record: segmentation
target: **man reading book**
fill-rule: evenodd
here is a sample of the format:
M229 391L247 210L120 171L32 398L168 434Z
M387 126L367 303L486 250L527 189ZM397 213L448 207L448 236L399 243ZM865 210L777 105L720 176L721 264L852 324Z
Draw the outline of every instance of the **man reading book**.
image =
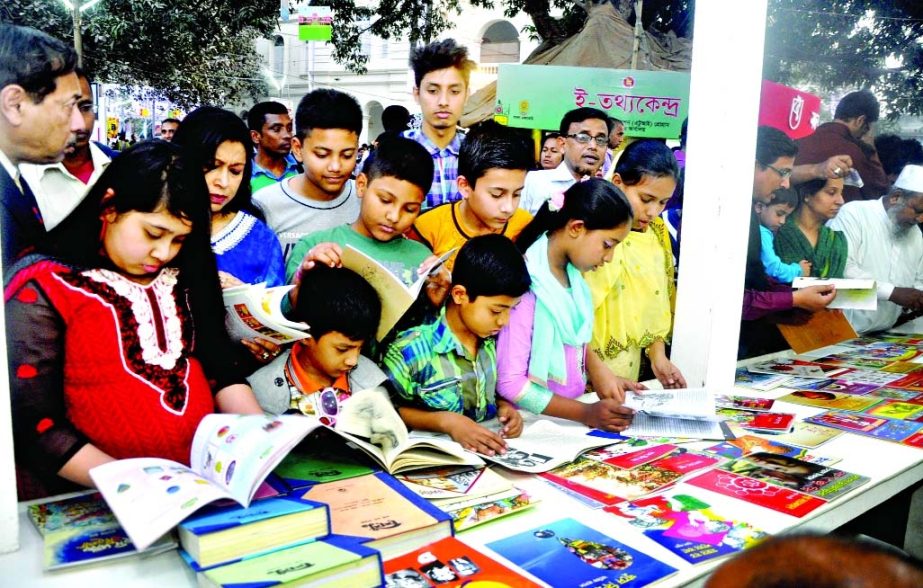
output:
M394 398L402 418L410 428L443 432L468 449L490 455L504 452L507 446L502 438L519 436L522 428L521 416L511 404L496 397L497 366L495 336L508 321L510 310L530 287L530 278L522 256L510 240L500 235L487 235L471 239L459 250L448 298L437 320L414 327L400 334L387 351L382 363L396 392ZM497 433L477 423L499 416L501 428Z
M362 346L375 336L381 313L381 303L375 290L359 275L349 269L320 266L307 274L301 284L301 292L292 313L294 319L309 324L311 337L295 342L292 347L248 378L260 405L266 413L279 414L291 411L317 417L327 424L334 425L340 403L353 392L375 387L386 381L386 376L372 361L361 355Z

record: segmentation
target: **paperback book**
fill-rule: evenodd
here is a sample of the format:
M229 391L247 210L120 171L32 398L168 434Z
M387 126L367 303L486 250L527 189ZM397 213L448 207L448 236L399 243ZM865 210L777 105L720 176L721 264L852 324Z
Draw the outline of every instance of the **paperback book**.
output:
M856 382L839 379L830 379L828 380L811 380L803 382L790 386L792 388L807 390L827 391L832 392L854 395L865 395L877 390L879 386L875 384Z
M838 411L828 411L806 419L808 422L857 434L864 435L915 447L923 447L923 423L910 421L883 418L862 414Z
M744 435L707 448L702 451L730 459L736 459L754 453L775 453L822 465L832 465L838 462L838 458L809 455L806 449L781 443L753 435Z
M825 365L817 362L787 358L781 358L750 365L747 369L751 372L793 376L818 379L829 379L835 377L839 374L848 371L848 368Z
M394 476L409 489L418 495L429 500L438 499L466 499L475 498L507 491L513 488L513 484L490 468L464 466L432 468Z
M283 314L281 308L282 301L294 286L289 285L267 288L265 283L252 285L248 284L227 288L222 291L226 312L226 327L231 338L236 341L247 338L258 338L267 340L277 345L285 345L309 336L309 328L305 323L290 321Z
M815 448L842 434L839 430L804 420L795 421L792 432L769 436L774 441L789 445L795 445L806 448ZM735 438L754 433L744 429L737 423L730 422L729 427Z
M873 396L860 396L829 391L809 390L798 390L779 398L780 401L801 405L829 409L837 409L861 412L881 402L881 398Z
M514 487L510 490L496 495L471 499L466 502L458 501L448 504L435 499L432 503L452 517L455 531L460 532L479 525L531 508L539 501L527 493Z
M563 464L571 462L587 450L612 444L613 439L588 434L590 430L582 427L574 426L565 427L544 419L540 419L526 427L518 438L506 439L507 449L505 453L492 456L480 455L484 459L493 462L510 469L532 473L539 473L548 471Z
M716 395L715 398L716 407L738 409L762 412L766 412L771 411L775 402L773 399L743 396Z
M792 378L782 374L768 374L751 372L746 368L737 368L735 372L735 385L749 388L760 391L768 391L784 385Z
M640 587L649 585L675 573L676 569L643 552L570 518L565 518L488 544L487 547L524 569L550 586L578 586L582 588L602 588L610 586Z

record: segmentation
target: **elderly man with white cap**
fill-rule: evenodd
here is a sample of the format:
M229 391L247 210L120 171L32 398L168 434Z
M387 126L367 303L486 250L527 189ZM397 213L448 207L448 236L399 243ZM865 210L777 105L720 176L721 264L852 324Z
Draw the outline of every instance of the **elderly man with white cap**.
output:
M894 327L904 313L923 314L923 234L916 226L923 221L923 165L906 165L888 194L876 200L846 202L835 218L828 222L828 227L845 233L848 244L848 257L845 270L845 278L870 278L877 281L878 307L876 311L845 310L847 317L856 331L862 333L885 330Z

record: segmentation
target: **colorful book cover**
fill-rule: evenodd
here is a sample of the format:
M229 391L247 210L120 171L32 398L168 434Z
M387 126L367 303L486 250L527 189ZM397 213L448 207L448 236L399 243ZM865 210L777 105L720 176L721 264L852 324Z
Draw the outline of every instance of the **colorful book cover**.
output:
M773 441L785 444L808 448L815 448L842 434L843 431L810 422L806 420L796 421L792 432L775 435L770 435ZM729 428L736 437L757 433L749 432L741 427L736 423L729 423Z
M533 507L538 501L525 492L516 490L515 495L452 509L444 509L453 519L453 524L456 532L459 532Z
M798 390L777 399L783 402L826 409L835 409L862 412L882 401L880 398L872 396L858 396L829 391L809 390Z
M754 397L740 396L716 395L715 400L716 406L726 408L739 409L757 411L770 411L775 401L771 399Z
M491 468L467 466L451 466L447 467L430 468L394 476L409 489L418 495L429 500L438 499L471 497L484 496L511 489L513 484Z
M200 574L200 585L229 587L286 585L297 582L304 582L313 577L326 578L333 574L340 574L340 585L356 588L380 586L382 582L380 567L382 558L378 552L346 538L332 536L320 540L277 551L258 557L206 570Z
M612 586L639 587L648 585L675 573L676 569L575 520L567 518L487 544L488 547L551 586L573 586L583 588L602 588Z
M866 413L873 416L891 419L919 421L923 420L923 404L914 403L895 400L886 400L866 410Z
M677 446L669 444L664 444L643 449L622 455L610 457L602 460L601 461L610 465L625 469L630 469L659 459L677 450Z
M869 478L840 470L773 453L755 453L720 466L722 470L787 488L829 501L837 498L868 482Z
M914 402L923 402L923 392L920 392L889 387L883 387L875 390L874 395L883 398Z
M769 483L765 481L747 477L719 469L713 469L705 472L686 481L687 484L705 489L792 516L800 518L827 503L822 499Z
M308 489L301 497L324 503L329 506L332 532L339 535L356 537L363 541L376 541L426 528L443 527L447 536L452 534L451 517L411 491L385 471L369 475L317 485Z
M837 375L835 379L851 382L855 382L885 386L902 379L906 377L905 375L864 369L850 369Z
M863 357L850 354L835 354L818 359L818 361L830 366L836 366L872 370L880 370L894 361L891 360L876 358Z
M848 412L834 411L829 411L805 419L806 421L855 433L867 433L879 427L887 422L887 419L878 418L866 415Z
M832 465L840 459L808 455L806 449L781 443L753 435L744 435L734 439L730 439L726 441L707 448L702 451L730 459L736 459L752 453L775 453L823 465Z
M825 365L817 362L788 358L781 358L775 360L767 361L748 366L749 372L762 373L779 374L791 376L825 379L835 377L838 373L846 371L843 367Z
M840 393L856 395L864 395L869 394L878 389L879 385L859 382L855 382L839 379L829 379L827 380L821 380L805 382L793 387L798 389L836 392Z
M181 532L186 532L196 535L204 535L283 516L319 509L326 513L327 505L298 497L294 495L288 496L279 496L256 501L246 508L236 504L220 507L207 507L178 525ZM327 514L328 525L325 534L329 531L329 514Z
M323 457L317 455L292 452L276 467L273 473L284 481L286 491L298 490L316 484L341 480L373 473L375 469L351 460L337 457L333 458Z
M740 424L743 428L757 432L776 433L784 433L791 432L796 418L794 414L782 413L772 413L767 412L758 414L748 421Z
M829 411L812 417L808 417L807 421L820 423L826 426L839 428L853 433L865 435L916 447L923 447L923 423L915 421L906 421L873 417L869 415L861 415L845 412Z
M608 512L627 518L632 526L642 530L646 536L693 565L735 553L752 546L767 537L766 533L743 521L732 520L714 512L709 504L689 495L678 494L656 496L618 504L604 509Z
M914 361L904 362L906 361L897 361L884 367L881 371L890 373L901 374L910 374L923 370L923 364L917 363Z
M915 372L893 380L887 383L888 388L894 388L923 393L923 373L919 372Z
M761 391L767 391L775 388L787 383L790 378L789 376L774 374L764 374L751 372L745 368L737 368L735 374L735 385L749 388Z
M465 586L477 586L501 588L506 586L527 588L538 587L539 585L470 546L454 538L449 537L400 557L388 560L384 564L385 586L389 588L429 588L434 585L440 588L459 588Z

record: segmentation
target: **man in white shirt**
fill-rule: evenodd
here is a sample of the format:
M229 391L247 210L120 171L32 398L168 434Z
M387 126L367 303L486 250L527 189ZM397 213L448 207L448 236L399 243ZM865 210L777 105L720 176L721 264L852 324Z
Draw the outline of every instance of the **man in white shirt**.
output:
M29 163L20 164L20 172L32 189L39 207L45 229L50 230L58 224L77 206L111 161L111 156L90 139L95 122L94 104L90 83L83 71L78 68L75 72L78 76L80 87L80 97L76 103L83 122L83 128L71 135L65 148L64 161L45 165Z
M536 170L527 174L519 206L534 215L545 201L553 194L567 189L577 181L586 176L593 177L603 164L609 140L611 119L603 112L595 108L583 107L565 113L560 126L560 133L564 140L564 157L562 163L556 168L548 170Z
M889 329L895 326L903 312L923 313L923 235L916 225L923 222L923 166L907 165L888 194L877 200L847 202L827 225L832 229L842 231L846 236L848 244L848 255L845 273L846 278L869 278L877 280L878 307L876 311L845 310L847 317L858 334Z

